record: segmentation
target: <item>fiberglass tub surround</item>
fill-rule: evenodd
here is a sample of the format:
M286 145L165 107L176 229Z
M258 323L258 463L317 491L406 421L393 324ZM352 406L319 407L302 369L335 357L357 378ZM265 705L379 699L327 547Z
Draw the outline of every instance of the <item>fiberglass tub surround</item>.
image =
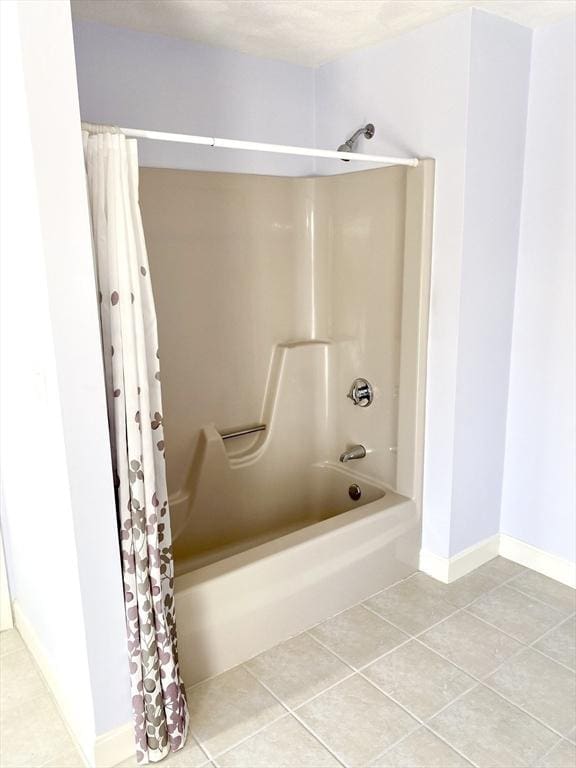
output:
M420 542L420 443L427 300L427 264L433 163L425 160L417 169L393 167L321 178L269 177L142 168L140 194L159 324L168 478L176 571L177 612L183 672L187 683L222 670L388 585L416 568ZM346 395L359 376L371 383L374 402L363 408ZM266 429L226 440L221 435L262 423ZM357 446L360 457L341 463L341 455Z

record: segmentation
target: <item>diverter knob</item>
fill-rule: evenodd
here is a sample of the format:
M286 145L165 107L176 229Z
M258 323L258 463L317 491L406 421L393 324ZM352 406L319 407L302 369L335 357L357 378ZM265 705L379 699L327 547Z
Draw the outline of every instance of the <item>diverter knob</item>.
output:
M373 394L373 390L371 385L365 378L357 378L353 381L347 397L351 399L355 405L362 407L367 407L372 403L374 395Z

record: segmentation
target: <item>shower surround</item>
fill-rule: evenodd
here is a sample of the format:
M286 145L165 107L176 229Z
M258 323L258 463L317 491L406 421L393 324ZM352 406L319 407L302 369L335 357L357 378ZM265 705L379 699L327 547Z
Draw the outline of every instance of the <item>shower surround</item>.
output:
M168 480L176 572L176 600L181 670L187 685L236 664L384 588L417 568L420 547L423 419L434 162L427 160L414 169L393 167L328 177L296 178L141 168L140 196L159 324ZM366 378L374 387L374 402L362 409L345 396L356 377ZM261 422L266 430L224 441L220 433ZM339 455L352 445L365 445L367 457L340 464ZM348 493L351 485L360 486L360 499Z

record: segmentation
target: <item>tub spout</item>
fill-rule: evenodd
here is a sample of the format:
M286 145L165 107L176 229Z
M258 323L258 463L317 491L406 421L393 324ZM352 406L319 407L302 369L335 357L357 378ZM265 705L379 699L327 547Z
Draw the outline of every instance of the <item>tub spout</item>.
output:
M366 455L366 448L362 445L356 445L345 451L340 455L340 462L344 463L353 460L364 458Z

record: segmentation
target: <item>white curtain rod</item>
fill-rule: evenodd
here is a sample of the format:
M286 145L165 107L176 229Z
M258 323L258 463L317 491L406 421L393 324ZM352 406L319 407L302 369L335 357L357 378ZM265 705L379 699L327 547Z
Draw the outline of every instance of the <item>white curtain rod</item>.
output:
M365 154L354 152L344 152L256 142L225 139L219 138L125 128L116 129L128 137L211 146L212 147L295 155L333 159L349 160L390 165L417 166L419 162L417 158L402 158Z

